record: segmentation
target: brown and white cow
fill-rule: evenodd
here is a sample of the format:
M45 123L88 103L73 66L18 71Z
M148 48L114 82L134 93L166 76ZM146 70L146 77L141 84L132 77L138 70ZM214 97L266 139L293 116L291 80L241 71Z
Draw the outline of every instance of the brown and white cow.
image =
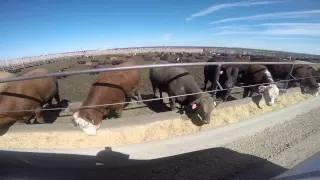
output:
M27 123L35 116L38 123L44 123L41 111L42 106L48 102L51 107L51 102L54 97L59 104L60 101L58 87L57 79L54 77L49 77L47 78L35 79L22 81L18 81L6 83L6 87L2 91L0 94L0 128L8 127L17 122L22 122ZM22 76L28 76L45 74L49 73L47 69L39 68L26 73ZM39 110L37 111L30 111L10 112L6 112L13 110Z
M100 126L101 123L104 116L108 115L110 111L114 111L118 117L121 117L122 112L124 104L110 105L94 107L91 106L98 105L117 103L122 103L126 101L127 97L132 96L134 92L138 95L138 99L141 100L141 96L139 91L140 79L140 74L138 70L126 70L124 71L105 72L99 74L97 80L93 84L88 94L79 111L78 111L73 115L73 119L76 124L80 125L80 128L88 135L95 135L97 130ZM122 64L119 66L133 66L136 64L128 60L128 62Z

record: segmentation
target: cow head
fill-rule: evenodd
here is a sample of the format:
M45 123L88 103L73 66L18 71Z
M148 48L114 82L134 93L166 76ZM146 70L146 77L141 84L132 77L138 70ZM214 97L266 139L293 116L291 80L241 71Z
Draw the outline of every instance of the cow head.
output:
M274 105L275 99L279 94L279 90L277 86L275 84L271 84L267 86L259 86L259 93L261 93L262 94L267 105L270 106Z
M87 121L87 118L81 117L79 115L79 111L77 111L73 116L73 120L76 124L80 126L80 128L88 135L92 135L90 136L96 135L96 133L100 126L100 124L98 125L94 125L94 123L93 119L90 119L90 120L91 122L88 121L89 119Z
M202 121L206 124L210 123L211 115L212 112L216 105L212 97L206 97L208 98L201 97L192 103L192 108L201 120Z
M233 87L235 84L236 83L239 72L239 68L234 66L230 66L228 67L224 70L220 72L221 76L226 76L223 78L227 81L223 84L222 83L223 88L224 88L228 89Z
M301 79L299 81L300 83L301 93L306 94L310 94L314 96L317 96L319 92L319 88L320 86L318 82L317 84L317 80L311 72L307 67L302 67L304 68L298 68L295 72L294 76Z
M318 83L318 87L310 88L310 86L305 86L301 85L301 92L304 94L311 94L313 96L318 96L318 95L320 91L320 83Z

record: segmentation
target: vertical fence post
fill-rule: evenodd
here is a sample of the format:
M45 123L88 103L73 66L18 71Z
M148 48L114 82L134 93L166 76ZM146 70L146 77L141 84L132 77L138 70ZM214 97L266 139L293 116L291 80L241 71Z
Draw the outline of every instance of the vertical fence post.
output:
M284 89L288 89L287 88L289 81L287 81L291 78L290 77L292 74L294 68L294 64L292 64L289 72L287 75L285 80L286 80L284 85Z
M214 79L214 83L212 91L215 91L211 94L214 96L216 96L216 92L217 93L215 90L217 89L217 86L219 82L220 73L221 67L220 63L219 65L216 65L216 70Z

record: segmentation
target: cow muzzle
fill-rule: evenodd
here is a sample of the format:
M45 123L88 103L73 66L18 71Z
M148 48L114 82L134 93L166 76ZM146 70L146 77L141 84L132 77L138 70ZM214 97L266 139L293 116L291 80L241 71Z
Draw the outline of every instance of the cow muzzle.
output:
M99 125L95 125L92 123L91 123L80 117L79 116L78 112L76 112L73 116L73 120L75 124L79 125L81 129L85 132L85 134L89 136L93 136L96 135L97 131L100 127L100 123Z
M273 106L274 104L274 102L270 102L266 103L268 106Z
M232 84L231 83L227 83L226 85L225 83L225 87L229 89L230 88L232 88Z
M210 116L209 118L207 117L203 117L205 118L201 117L201 115L197 113L198 118L205 124L209 124L210 122Z

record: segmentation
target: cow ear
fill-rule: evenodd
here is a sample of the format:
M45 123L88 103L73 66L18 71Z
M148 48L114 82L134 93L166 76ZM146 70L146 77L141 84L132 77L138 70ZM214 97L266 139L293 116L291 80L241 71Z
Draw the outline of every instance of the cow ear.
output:
M192 108L193 110L197 108L197 105L196 104L192 104Z
M259 93L262 93L264 90L265 92L266 86L260 86L258 87Z

